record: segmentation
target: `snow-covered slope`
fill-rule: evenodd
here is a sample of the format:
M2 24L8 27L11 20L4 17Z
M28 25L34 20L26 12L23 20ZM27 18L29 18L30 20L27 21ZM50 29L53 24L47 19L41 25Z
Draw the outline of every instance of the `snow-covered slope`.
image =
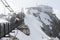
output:
M53 14L53 10L51 7L47 6L39 6L37 7L32 7L28 8L29 10L28 9L28 14L30 14L34 16L37 20L43 24L43 27L42 28L45 33L51 37L59 37L60 38L59 34L60 32L59 33L60 28L59 19L55 16L57 15ZM52 11L50 11L51 9Z
M42 23L37 20L33 15L27 15L25 18L25 24L29 26L30 32L30 36L28 36L24 34L22 34L24 33L19 30L18 29L18 34L15 36L20 40L50 40L52 38L47 35L46 36L45 32L40 28L43 27ZM58 38L53 39L56 40L58 40ZM13 35L12 33L11 35ZM16 31L17 33L17 30Z
M20 40L48 40L52 39L55 40L59 40L58 37L60 37L59 34L59 29L58 31L59 26L56 26L60 24L58 24L59 20L53 13L54 12L48 11L50 12L46 11L48 12L44 11L43 12L44 8L41 12L40 10L39 12L38 7L33 7L27 10L25 10L26 17L25 18L25 24L28 25L28 26L30 30L30 36L28 36L24 34L22 34L24 33L18 30L19 31L17 35L17 38ZM50 10L52 10L51 8ZM12 33L11 35L13 35ZM48 9L49 11L49 8ZM58 28L57 29L57 27L58 27ZM56 32L56 30L57 30L57 31Z
M19 31L17 35L17 39L18 38L21 40L47 40L51 38L49 37L43 32L41 28L42 24L41 22L37 21L35 17L32 15L28 15L27 17L26 15L25 22L29 27L30 31L30 36L27 36L20 31L18 30ZM12 33L12 35L13 35L13 34ZM19 37L19 35L20 35L20 36Z

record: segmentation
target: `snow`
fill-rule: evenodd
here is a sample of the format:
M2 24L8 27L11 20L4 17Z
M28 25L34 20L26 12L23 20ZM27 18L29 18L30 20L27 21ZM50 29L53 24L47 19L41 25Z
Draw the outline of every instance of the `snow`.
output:
M48 14L41 12L40 15L41 19L46 25L50 25L51 24L48 20L48 18L51 22L52 21L48 15Z
M7 20L0 18L0 23L4 23L9 22Z
M5 38L3 37L1 40L9 40L8 36L7 38Z
M30 14L35 13L37 14L39 11L34 9L31 9L30 12Z
M48 20L52 21L48 14L43 12L41 12L36 9L32 9L29 11L31 16L32 14L34 17L33 13L37 15L38 16L40 16L41 20L47 25L50 25L51 24ZM39 19L37 16L36 18L39 20ZM40 14L37 14L38 13Z
M30 10L31 14L29 14L26 12L25 13L26 15L25 20L25 24L28 25L28 26L30 30L30 36L25 35L24 33L19 30L18 29L18 34L15 36L20 40L60 40L57 38L52 38L45 34L41 28L42 26L43 28L42 22L37 20L37 19L34 15L33 17L32 13L37 13L40 11L34 10L35 11L31 10L31 12ZM40 16L42 21L47 25L52 25L51 24L48 20L48 18L51 22L52 21L49 16L49 15L43 12L40 12L40 13L39 17ZM50 26L49 28L52 30L52 27ZM17 33L17 30L15 30L15 34ZM14 34L10 34L13 35L14 35Z

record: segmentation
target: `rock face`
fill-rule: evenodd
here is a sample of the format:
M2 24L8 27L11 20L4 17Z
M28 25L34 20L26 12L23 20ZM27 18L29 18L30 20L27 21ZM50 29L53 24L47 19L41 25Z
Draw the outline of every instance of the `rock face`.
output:
M43 26L41 27L44 32L49 36L52 37L56 37L60 38L60 34L59 36L60 32L60 22L58 18L57 18L55 14L53 14L53 10L52 7L44 5L40 5L42 6L32 7L28 8L28 14L30 14L36 17L37 20L41 22Z
M27 24L26 26L24 22L23 24L17 27L17 29L18 29L24 33L25 34L29 36L30 35L30 31Z

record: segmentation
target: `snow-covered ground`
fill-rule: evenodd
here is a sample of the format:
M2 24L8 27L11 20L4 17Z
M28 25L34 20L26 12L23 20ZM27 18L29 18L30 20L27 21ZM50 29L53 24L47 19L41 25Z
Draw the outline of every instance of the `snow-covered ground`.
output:
M50 40L51 38L44 33L41 28L42 24L42 23L37 20L36 19L33 15L27 15L25 18L25 22L27 26L28 24L30 31L30 36L25 35L24 33L19 30L18 29L18 34L15 36L20 40ZM15 30L15 33L17 33L17 30ZM53 39L56 40L58 40L58 38ZM13 35L14 37L14 34L10 34Z
M29 27L30 31L30 36L27 36L20 31L18 30L19 31L17 35L16 35L18 39L23 40L47 40L51 38L47 36L41 29L40 25L42 25L42 23L41 23L38 21L37 21L35 17L31 15L28 15L27 17L26 15L25 22Z
M28 25L28 26L30 30L30 36L25 35L24 33L19 30L18 29L18 34L15 36L20 40L47 40L52 39L44 33L41 28L42 27L43 27L42 23L35 18L37 17L32 16L34 15L29 14L27 16L26 14L25 20L25 24ZM58 38L56 38L53 40L58 40ZM44 16L41 14L43 17L44 19L45 14ZM49 17L48 15L45 16L48 16L47 18L49 19ZM49 22L47 23L46 21L45 23L49 24ZM13 35L12 33L11 35ZM51 20L51 19L50 18L50 20ZM44 20L43 19L43 21L44 21ZM16 31L17 33L17 30Z

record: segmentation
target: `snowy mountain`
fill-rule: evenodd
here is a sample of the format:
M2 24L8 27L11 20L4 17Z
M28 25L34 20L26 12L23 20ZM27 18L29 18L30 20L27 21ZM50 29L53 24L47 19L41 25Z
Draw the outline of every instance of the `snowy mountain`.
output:
M22 32L20 30L15 30L15 35L17 33L16 37L20 40L59 40L60 38L60 26L59 28L60 24L59 26L60 22L58 18L57 18L55 14L53 14L53 8L49 6L41 5L42 6L32 7L28 8L24 10L24 12L26 15L24 20L26 21L24 21L26 25L28 25L29 30L30 28L30 35L28 36L26 35ZM15 36L12 32L11 35ZM18 31L18 33L16 32Z
M47 27L47 30L45 29L46 31L48 31L48 30L50 31L49 29L53 30L54 29L54 30L59 30L58 28L59 28L60 25L59 25L59 19L56 16L55 14L53 14L53 11L50 11L50 10L54 10L51 7L48 7L48 6L43 6L43 7L42 6L41 7L39 6L40 8L37 7L34 8L34 7L31 7L28 12L30 14L34 15L37 18L37 20L39 20L40 22L42 22L43 26L45 28L44 26L46 26ZM47 32L48 34L50 34ZM51 35L53 35L52 33ZM38 9L40 9L38 10ZM46 10L44 11L44 10ZM45 8L45 9L44 9ZM40 11L39 10L40 10ZM54 33L54 32L53 32ZM55 35L54 36L55 36Z
M51 7L47 6L40 5L42 6L35 7L31 7L24 10L24 12L26 15L25 20L25 24L28 25L28 26L30 30L30 35L28 36L26 35L22 32L18 30L19 31L16 37L20 40L59 40L60 38L59 34L60 35L59 29L60 31L59 25L60 27L59 23L60 25L59 21L60 22L58 18L57 18L55 14L53 14L53 9ZM11 35L13 35L12 33ZM20 35L20 36L19 37L19 35Z

